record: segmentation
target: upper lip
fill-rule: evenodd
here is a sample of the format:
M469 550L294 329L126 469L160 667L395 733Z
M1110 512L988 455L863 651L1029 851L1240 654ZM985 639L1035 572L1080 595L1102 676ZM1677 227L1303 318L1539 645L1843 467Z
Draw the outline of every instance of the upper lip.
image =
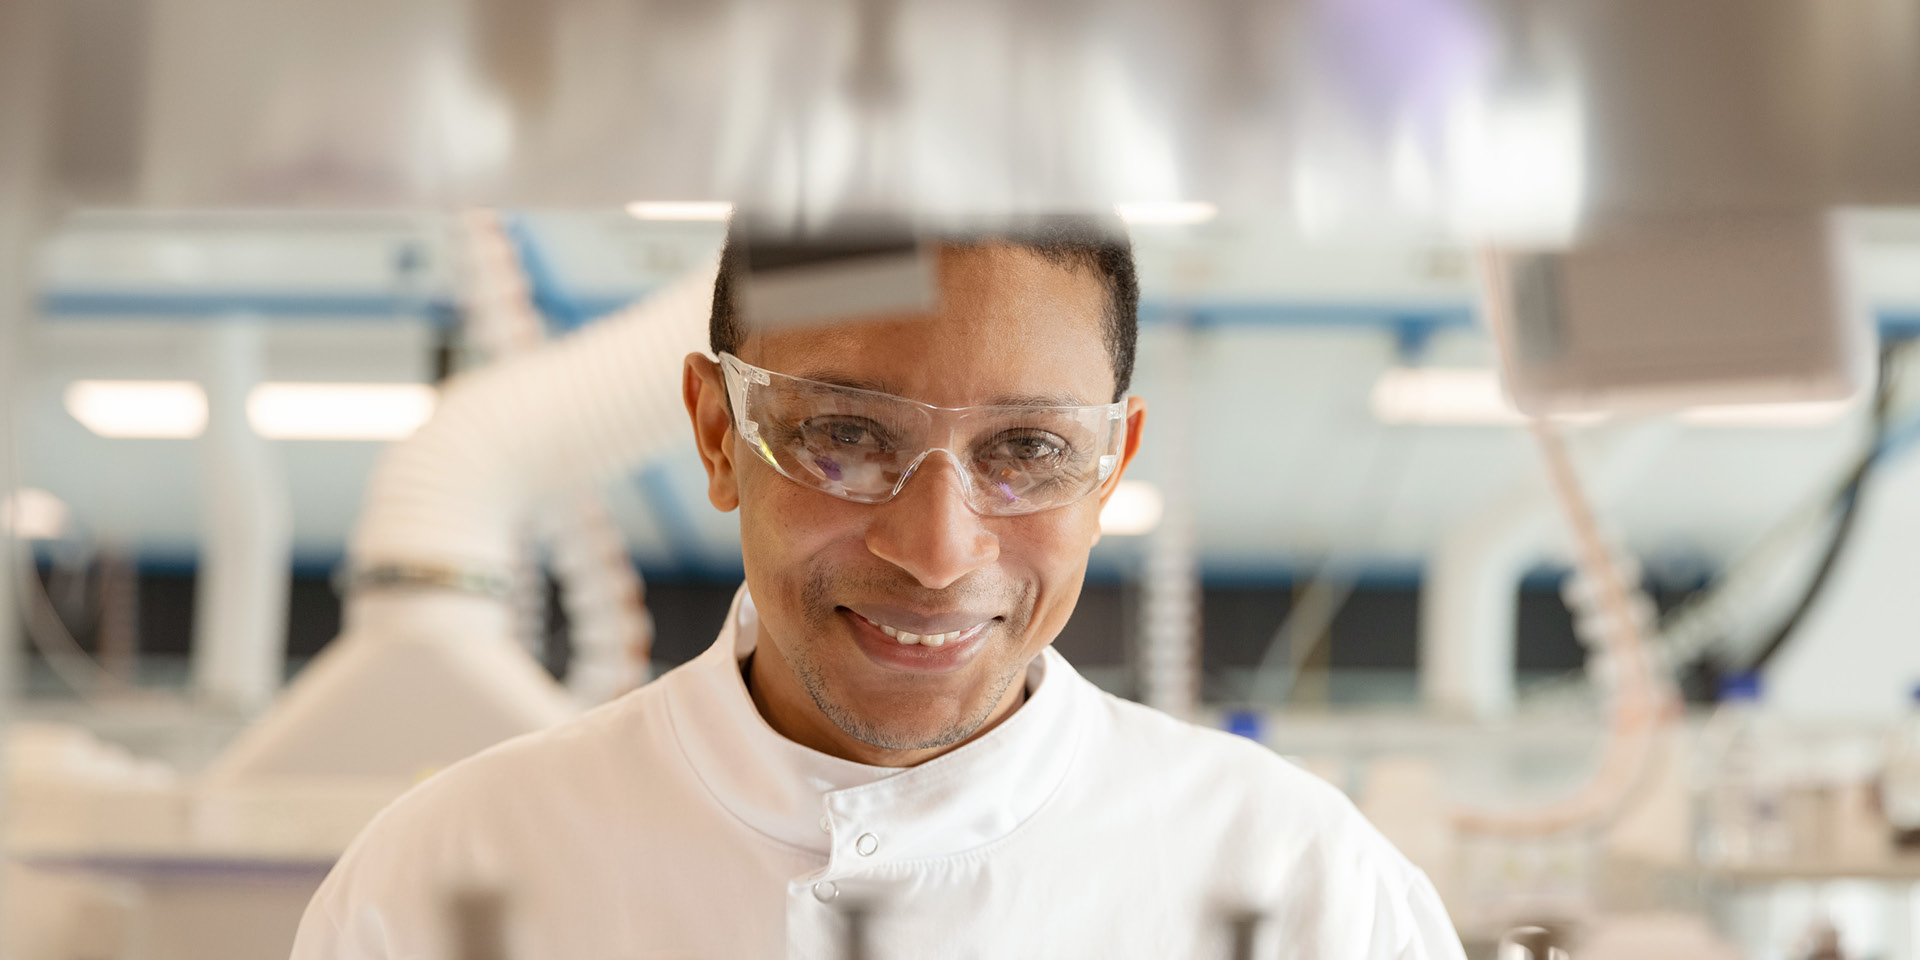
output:
M960 610L930 613L903 607L864 604L846 608L872 623L919 635L936 635L966 630L995 618L995 614L985 612Z

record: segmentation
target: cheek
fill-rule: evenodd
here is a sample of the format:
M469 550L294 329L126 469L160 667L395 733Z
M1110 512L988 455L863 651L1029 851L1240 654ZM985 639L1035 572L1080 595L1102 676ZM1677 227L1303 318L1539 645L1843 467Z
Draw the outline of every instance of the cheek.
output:
M1039 589L1032 627L1040 638L1050 639L1070 614L1077 600L1084 577L1091 542L1098 526L1098 503L1092 500L1021 518L1001 532L1001 565L1028 573Z
M860 519L848 509L856 506L804 488L764 469L751 469L751 475L741 478L741 526L744 550L748 564L776 577L791 576L805 578L808 560L830 550L839 542L860 540Z
M1063 570L1078 570L1084 567L1098 527L1098 501L1089 499L1053 510L1018 518L1001 533L1003 557L1011 554L1020 557L1025 565L1045 574Z

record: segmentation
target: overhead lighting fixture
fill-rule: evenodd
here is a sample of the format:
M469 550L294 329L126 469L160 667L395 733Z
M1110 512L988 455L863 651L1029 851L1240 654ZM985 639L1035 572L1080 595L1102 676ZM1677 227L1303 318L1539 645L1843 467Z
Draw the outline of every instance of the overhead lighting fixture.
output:
M205 430L208 418L207 396L199 384L189 381L135 381L81 380L69 384L64 393L64 404L67 411L96 435L112 438L140 438L181 439L197 437Z
M1587 146L1583 108L1577 91L1570 82L1539 82L1516 90L1494 91L1465 99L1448 119L1456 226L1475 239L1521 244L1562 244L1573 238L1585 207Z
M1506 398L1496 371L1490 368L1395 367L1383 372L1371 391L1371 408L1376 419L1387 424L1452 425L1513 425L1525 423L1527 418Z
M247 395L247 419L255 432L265 438L279 440L386 441L407 438L432 415L438 395L429 385L405 383L318 383L272 382L258 385Z
M0 501L0 528L17 538L27 540L56 540L64 536L68 525L68 507L62 500L45 490L34 488L20 488Z
M1104 535L1127 536L1144 535L1157 527L1164 512L1164 503L1161 491L1152 483L1141 481L1120 481L1100 513L1100 529Z
M1835 401L1769 403L1693 407L1678 415L1681 422L1694 426L1765 428L1811 428L1829 425L1847 416L1857 405L1853 398Z
M1129 224L1136 226L1159 225L1189 225L1203 223L1214 219L1219 211L1213 203L1192 201L1174 201L1170 202L1144 202L1115 204L1115 213Z
M725 222L731 217L733 206L730 202L708 201L641 201L628 204L625 210L636 219L655 221L710 222Z

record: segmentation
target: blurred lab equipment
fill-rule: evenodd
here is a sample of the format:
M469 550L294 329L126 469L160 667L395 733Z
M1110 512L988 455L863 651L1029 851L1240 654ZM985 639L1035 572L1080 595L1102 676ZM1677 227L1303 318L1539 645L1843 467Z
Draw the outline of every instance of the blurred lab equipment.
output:
M1541 252L1516 251L1489 261L1490 279L1511 300L1512 308L1489 313L1500 341L1505 385L1520 410L1537 415L1628 411L1717 404L1847 399L1869 385L1875 342L1867 312L1860 302L1834 214L1814 209L1601 217L1568 248Z
M1886 818L1894 846L1905 851L1920 847L1920 686L1915 686L1908 709L1891 731L1886 742L1878 785L1879 805Z
M509 585L525 517L541 497L631 467L670 444L678 423L679 360L703 342L713 268L709 265L624 313L571 337L450 381L431 421L388 450L370 486L350 557L344 632L205 771L188 783L133 794L116 806L88 802L66 810L67 828L12 832L13 852L39 870L128 882L138 888L143 947L153 958L238 956L285 949L301 909L331 862L375 812L426 775L488 745L572 715L579 708L516 640ZM169 923L198 911L226 918L216 927ZM609 652L615 663L635 654L625 640Z
M811 224L862 202L1009 210L1144 199L1225 212L1219 223L1153 229L1216 240L1254 221L1283 221L1319 237L1356 234L1501 241L1564 233L1569 249L1513 248L1511 287L1524 295L1502 359L1522 409L1557 413L1697 400L1839 396L1860 385L1867 342L1846 311L1840 262L1821 259L1818 221L1835 205L1913 203L1920 186L1919 83L1920 15L1903 3L1482 4L1477 2L1060 5L442 3L437 0L188 0L169 3L5 4L7 104L46 97L0 118L6 158L2 163L0 385L13 386L15 315L27 316L26 242L62 208L439 207L476 201L613 206L641 197L759 200ZM506 523L564 462L577 478L633 461L627 447L560 459L530 435L570 433L618 404L520 410L537 378L501 369L450 390L445 419L383 467L356 550L348 622L340 642L200 784L46 775L46 732L18 731L10 822L41 853L138 841L158 864L183 836L282 867L301 884L384 799L448 760L627 685L635 625L611 605L594 693L567 698L505 643L522 528ZM1521 886L1560 901L1592 895L1607 860L1603 830L1665 795L1651 772L1674 722L1655 676L1703 649L1731 650L1727 611L1751 617L1789 565L1772 550L1695 600L1717 616L1665 619L1653 652L1637 576L1567 482L1578 453L1542 431L1559 501L1580 535L1580 606L1610 740L1568 736L1557 753L1600 758L1588 787L1547 810L1483 809L1467 831L1441 810L1449 789L1424 720L1390 746L1426 765L1411 776L1379 746L1339 755L1347 786L1425 785L1373 806L1436 875L1458 854L1471 892ZM1861 774L1824 769L1806 731L1779 731L1772 751L1734 748L1737 701L1712 720L1697 749L1702 864L1744 849L1743 884L1871 873L1896 888L1913 869L1886 842L1920 828L1920 765L1907 727L1887 740L1879 788L1885 822L1860 803ZM1524 537L1481 536L1428 573L1509 616L1462 648L1440 644L1421 670L1478 684L1444 706L1488 722L1458 754L1501 754L1520 735L1496 726L1521 701L1511 665L1515 584L1546 539L1535 522ZM1178 483L1153 589L1169 641L1143 686L1181 710L1195 704L1200 554L1189 483ZM1869 451L1788 524L1788 546L1826 542L1825 560L1768 650L1800 625L1847 543L1893 423L1882 403ZM693 303L671 348L561 346L597 384L700 345ZM584 539L577 568L606 597L632 596L603 539ZM277 682L275 661L255 659L242 677L206 679L260 702ZM228 587L222 617L269 622L273 597ZM678 422L676 404L642 382L647 420ZM27 597L36 641L60 639L37 597ZM231 501L276 536L270 503ZM1292 716L1256 725L1270 739L1307 725ZM1588 460L1577 479L1602 503L1606 488ZM285 553L274 536L228 558ZM1368 727L1334 737L1343 749L1378 734ZM590 505L557 525L593 527ZM86 661L51 655L83 682ZM1753 799L1773 795L1763 829Z
M1792 850L1785 809L1786 797L1779 734L1761 711L1762 678L1756 674L1737 674L1722 680L1721 701L1701 736L1697 842L1701 862L1736 867L1784 860Z
M1795 950L1797 960L1847 960L1847 956L1843 951L1839 932L1830 921L1822 919L1814 922L1809 928Z
M515 641L508 598L521 518L534 498L618 471L661 451L676 437L679 360L702 341L714 267L708 265L630 310L537 351L478 370L449 384L431 422L387 452L372 481L351 548L345 636L308 667L267 715L232 746L207 774L210 784L240 783L252 777L325 776L372 777L402 783L512 734L540 728L574 711L557 688Z
M1510 930L1503 936L1498 948L1498 960L1571 960L1566 944L1566 938L1554 929L1538 926L1527 926Z
M508 899L504 890L487 887L477 887L454 892L449 898L449 912L452 946L450 960L513 960L508 949L506 932Z

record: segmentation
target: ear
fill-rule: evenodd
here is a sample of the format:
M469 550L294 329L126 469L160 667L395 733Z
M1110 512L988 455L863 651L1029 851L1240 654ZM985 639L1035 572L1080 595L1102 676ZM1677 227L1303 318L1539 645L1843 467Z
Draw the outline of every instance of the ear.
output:
M696 351L685 358L683 376L683 398L691 419L698 451L709 478L709 500L719 511L731 511L740 505L733 453L735 436L726 394L724 375L716 361Z
M1120 461L1113 472L1103 483L1097 494L1098 502L1103 510L1138 451L1143 433L1147 407L1145 399L1137 396L1129 396L1127 400L1126 417L1126 438ZM1097 544L1101 536L1096 524L1092 542Z

